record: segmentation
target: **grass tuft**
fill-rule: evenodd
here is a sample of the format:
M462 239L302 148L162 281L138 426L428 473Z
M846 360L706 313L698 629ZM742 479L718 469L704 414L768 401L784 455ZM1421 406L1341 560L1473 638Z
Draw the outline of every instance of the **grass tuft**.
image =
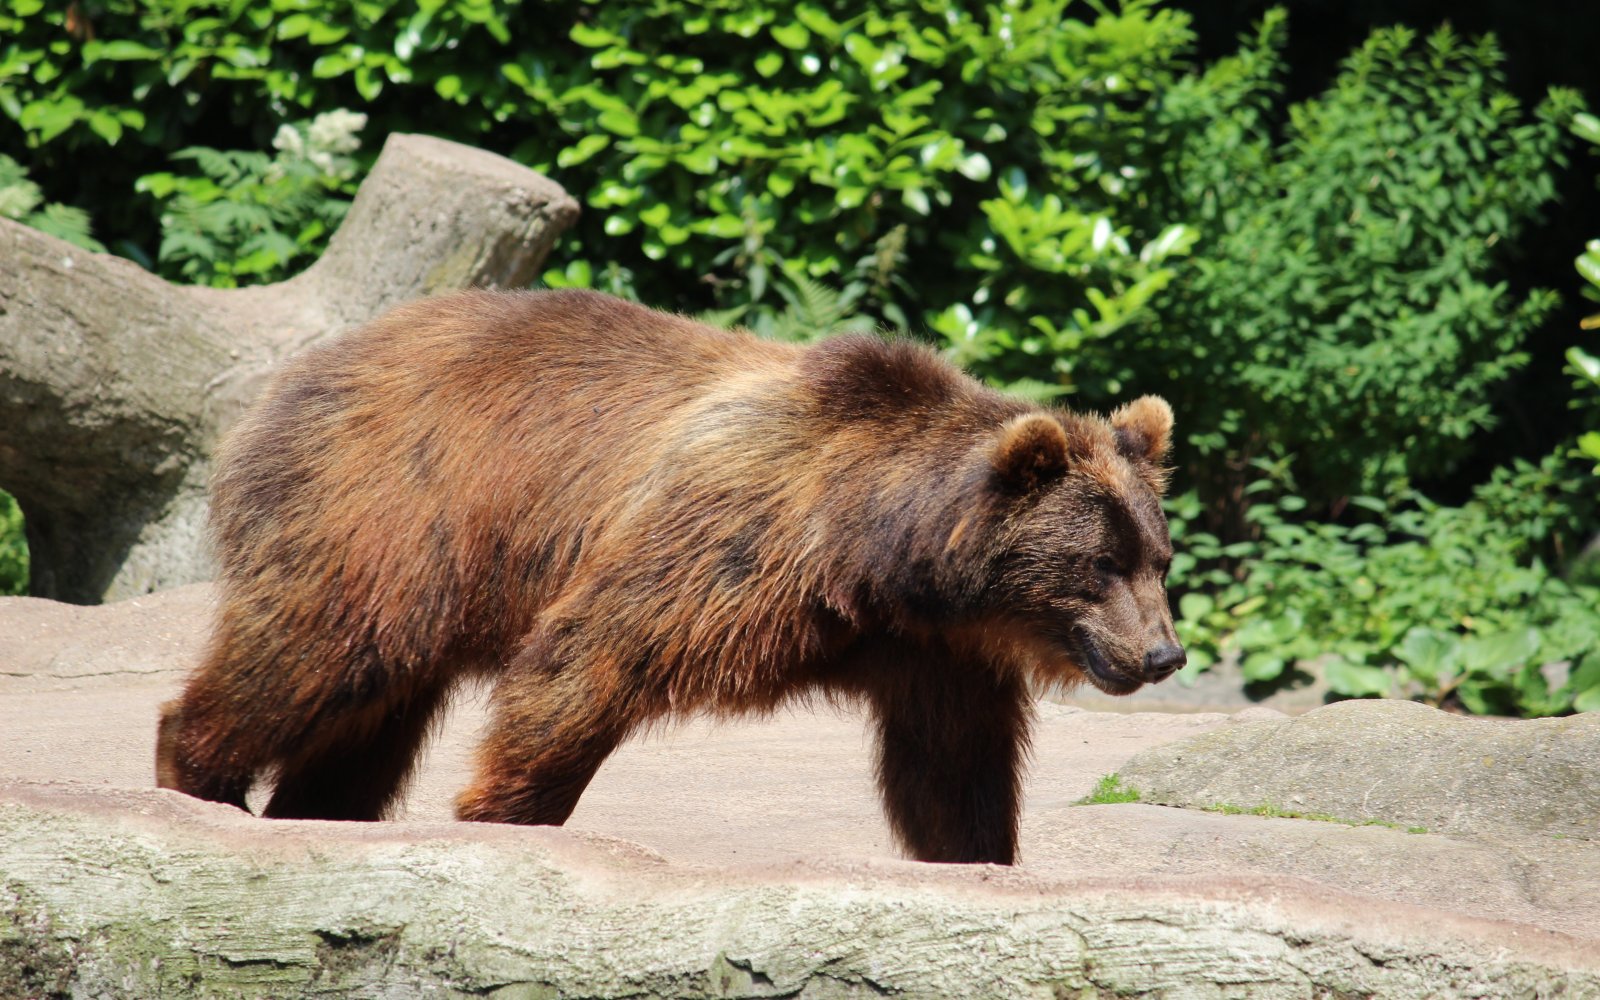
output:
M1101 778L1090 795L1073 804L1080 805L1115 804L1136 802L1140 801L1140 793L1137 789L1123 785L1119 775L1112 773Z

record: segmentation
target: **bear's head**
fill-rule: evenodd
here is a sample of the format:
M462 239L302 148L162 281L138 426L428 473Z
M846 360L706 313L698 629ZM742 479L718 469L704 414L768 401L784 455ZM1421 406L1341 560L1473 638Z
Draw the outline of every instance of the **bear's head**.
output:
M1167 677L1185 664L1185 653L1175 634L1165 584L1173 549L1160 499L1166 484L1165 460L1172 430L1172 412L1166 401L1147 395L1117 410L1109 420L1063 412L1032 412L1010 419L986 446L991 489L998 501L990 608L1004 618L1006 633L1046 682L1070 682L1081 676L1107 693L1124 694Z

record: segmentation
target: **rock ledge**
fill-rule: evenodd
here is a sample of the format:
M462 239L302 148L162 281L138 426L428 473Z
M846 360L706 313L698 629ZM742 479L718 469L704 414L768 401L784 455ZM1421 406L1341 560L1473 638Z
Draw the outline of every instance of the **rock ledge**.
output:
M1017 870L932 866L886 861L713 869L672 864L627 842L558 830L461 825L268 822L162 791L105 791L55 784L0 782L0 995L155 996L839 997L894 995L918 997L1539 997L1600 995L1600 960L1589 943L1562 934L1354 896L1298 879L1222 877L1047 880Z

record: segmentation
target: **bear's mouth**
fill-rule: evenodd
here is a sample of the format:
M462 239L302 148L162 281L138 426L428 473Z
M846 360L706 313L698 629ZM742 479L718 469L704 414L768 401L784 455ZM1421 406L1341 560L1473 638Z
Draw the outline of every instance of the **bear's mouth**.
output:
M1082 629L1072 629L1070 645L1075 654L1074 658L1093 685L1105 693L1116 696L1131 694L1143 686L1143 680L1126 676L1114 669L1100 647Z

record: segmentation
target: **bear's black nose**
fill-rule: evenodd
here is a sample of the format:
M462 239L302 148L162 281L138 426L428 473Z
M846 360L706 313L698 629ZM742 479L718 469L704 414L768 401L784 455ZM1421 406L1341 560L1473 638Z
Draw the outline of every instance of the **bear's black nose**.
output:
M1144 658L1143 667L1147 681L1153 683L1163 680L1186 664L1186 652L1180 644L1163 644L1147 652Z

